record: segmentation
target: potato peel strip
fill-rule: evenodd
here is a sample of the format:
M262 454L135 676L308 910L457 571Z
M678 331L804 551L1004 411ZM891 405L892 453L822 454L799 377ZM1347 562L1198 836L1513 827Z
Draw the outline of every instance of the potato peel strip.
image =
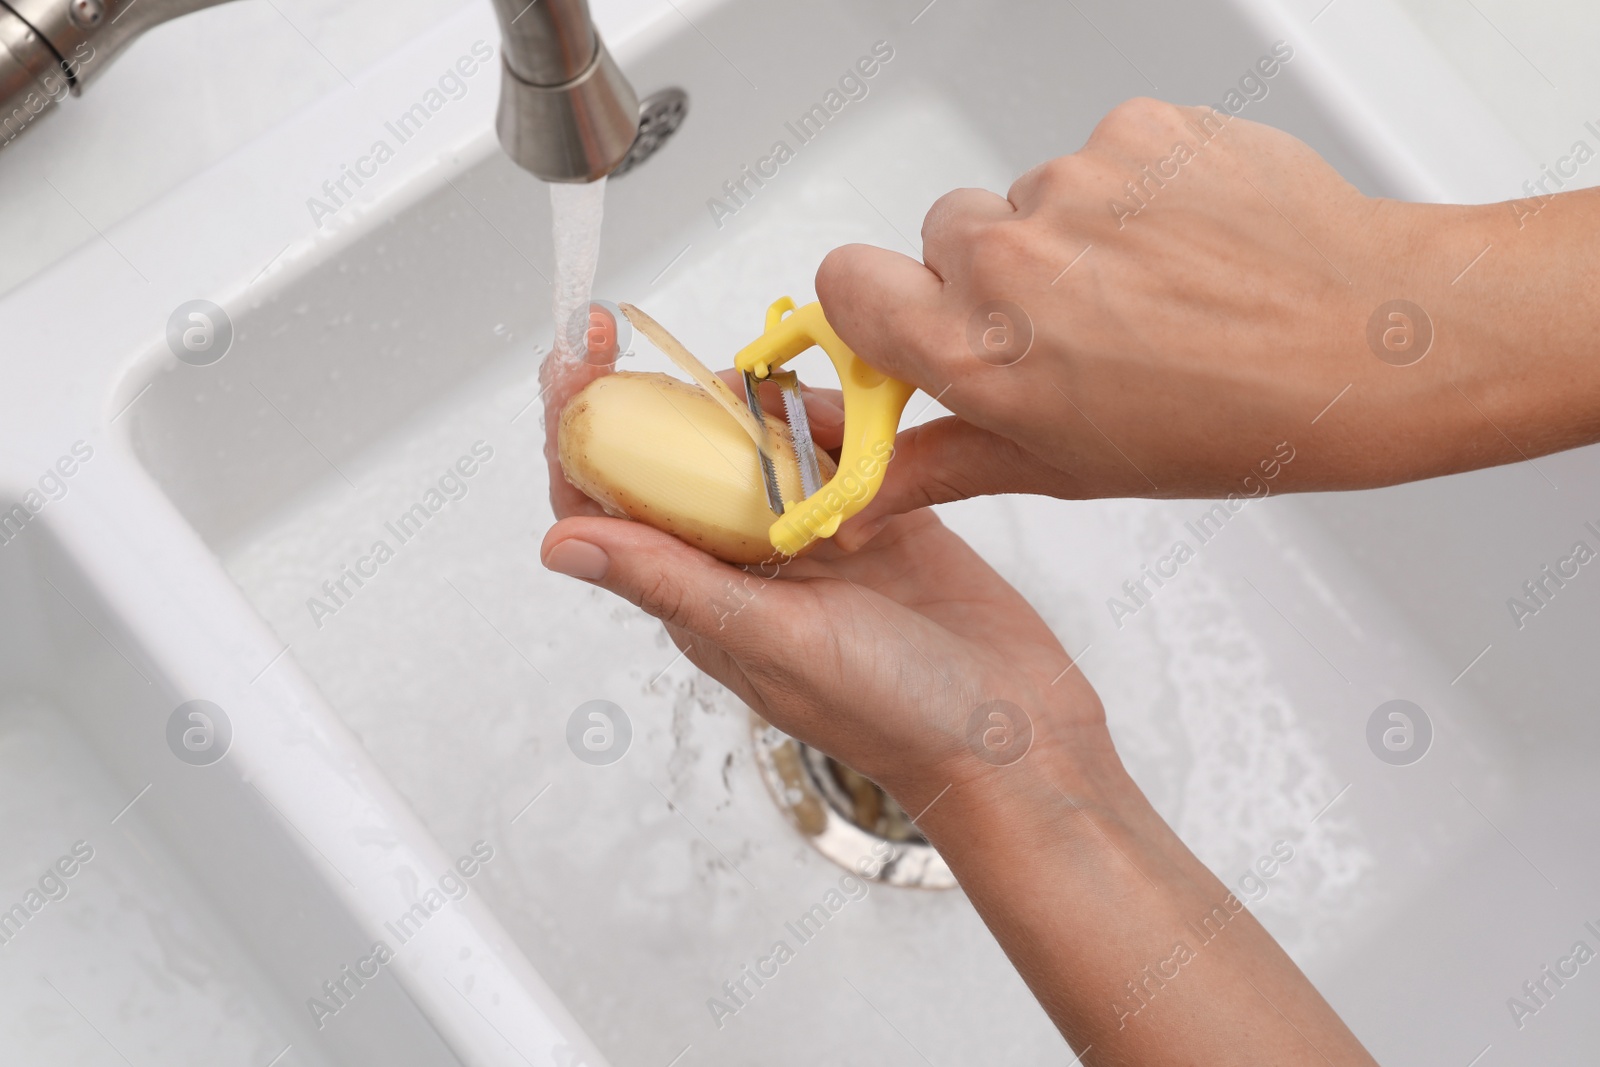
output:
M759 424L745 403L736 396L726 383L709 369L669 332L649 315L634 305L621 303L620 308L633 326L643 334L677 366L710 394L720 407L728 413L751 439L763 455L772 456L772 442L764 427Z

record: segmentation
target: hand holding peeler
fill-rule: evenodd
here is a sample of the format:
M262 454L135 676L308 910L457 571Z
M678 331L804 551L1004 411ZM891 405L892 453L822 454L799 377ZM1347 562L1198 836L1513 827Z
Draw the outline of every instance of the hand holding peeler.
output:
M778 517L769 530L769 539L775 550L793 557L817 540L833 536L843 521L861 511L879 491L891 456L900 418L915 387L880 373L864 362L836 335L816 301L798 309L790 297L782 297L768 308L764 333L736 354L734 364L743 377L747 403L759 421L762 417L756 383L770 379L780 386L801 473L803 501L783 501L770 455L763 450L760 461L770 507ZM776 368L815 345L829 356L840 376L845 416L843 441L836 474L823 486L796 374Z

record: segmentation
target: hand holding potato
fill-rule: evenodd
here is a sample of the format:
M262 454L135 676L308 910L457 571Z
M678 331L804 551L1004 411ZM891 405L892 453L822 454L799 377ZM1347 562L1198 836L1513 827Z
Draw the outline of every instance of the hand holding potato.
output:
M606 588L662 620L675 644L770 723L876 780L914 815L1064 1035L1079 1049L1094 1046L1097 1061L1165 1065L1245 1062L1290 1065L1373 1063L1314 989L1237 899L1189 853L1127 776L1111 745L1100 701L1037 612L928 510L891 518L869 545L850 553L829 542L779 568L738 569L643 523L604 517L566 517L548 532L542 550L547 567ZM1215 907L1228 917L1228 931L1162 993L1160 1007L1129 1022L1127 981L1155 959L1168 959L1187 922ZM989 733L998 726L1028 741L998 756ZM1004 723L980 714L996 700L1015 710Z

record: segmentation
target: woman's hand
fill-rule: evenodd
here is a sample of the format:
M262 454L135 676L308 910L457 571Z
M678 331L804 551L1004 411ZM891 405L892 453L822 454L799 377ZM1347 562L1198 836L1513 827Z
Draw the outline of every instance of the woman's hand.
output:
M616 344L595 347L584 363L545 364L546 432L552 505L560 521L547 533L542 554L547 566L608 588L660 619L689 660L724 684L768 721L885 785L915 793L931 779L960 773L974 757L966 741L967 721L981 704L1006 700L1032 718L1053 704L1071 709L1050 733L1072 734L1080 721L1108 751L1098 699L1077 673L1060 685L1051 684L1071 663L1046 625L1019 595L929 511L898 518L870 548L852 554L824 541L802 558L741 571L644 524L606 517L600 507L567 482L559 466L557 434L561 407L586 384L613 369ZM818 448L837 450L844 417L837 390L806 390L809 421ZM768 386L761 397L769 411L782 411L778 395ZM1029 743L1052 743L1032 736L1031 723L1018 722ZM987 722L978 740L1002 741ZM738 392L742 379L731 369L722 376Z
M928 510L891 518L870 544L851 554L827 543L769 576L729 566L658 530L625 520L582 516L563 519L548 532L541 552L546 566L609 589L662 620L679 648L774 725L874 779L912 812L1058 1027L1089 1064L1135 1063L1163 1067L1201 1062L1269 1065L1372 1064L1360 1044L1238 900L1188 852L1126 775L1110 744L1099 699L1026 601ZM1210 944L1198 940L1196 922L1221 931Z
M653 528L619 519L579 517L559 521L546 536L542 555L548 567L599 584L662 620L678 648L772 724L878 781L914 811L945 786L986 767L972 747L987 742L993 749L1026 741L1031 721L1032 747L1109 751L1100 704L1077 670L1064 674L1071 661L1036 611L929 511L897 517L865 549L849 554L827 543L784 565L739 570ZM969 721L980 706L999 699L1023 710L1030 722L996 723L983 718L983 729L969 736Z
M569 484L554 464L552 497L563 519L546 534L542 556L548 566L606 587L662 620L679 649L774 725L908 797L908 808L934 778L933 794L972 769L975 757L967 725L980 706L1001 699L1020 709L1025 719L1000 725L981 715L975 743L1051 746L1068 737L1084 752L1110 752L1098 699L1076 671L1063 675L1072 662L1037 613L966 544L928 511L898 518L867 548L851 554L824 540L802 558L740 570L644 524L610 518ZM807 389L804 398L815 445L836 454L844 430L839 391ZM782 412L777 389L765 386L760 398L769 413ZM743 380L731 369L721 376L738 393ZM990 760L1010 755L986 749Z
M939 398L956 416L903 433L881 497L843 531L842 543L855 544L874 518L929 503L994 492L1031 492L1071 498L1111 496L1202 497L1244 493L1284 442L1297 451L1273 490L1368 487L1516 460L1600 437L1600 372L1594 359L1593 325L1600 313L1586 258L1600 224L1600 195L1592 191L1472 208L1409 204L1363 196L1303 142L1276 129L1202 109L1134 99L1111 111L1080 151L1034 168L1016 182L1007 196L961 189L936 201L923 226L925 264L883 249L847 245L824 260L815 285L832 326L865 360Z
M675 644L770 723L879 782L917 820L1062 1033L1089 1063L1140 1063L1151 1067L1208 1062L1273 1065L1371 1064L1370 1058L1301 973L1235 897L1183 846L1128 777L1114 752L1099 699L1038 614L931 511L887 518L878 536L854 553L827 542L779 567L738 569L645 524L589 515L564 518L547 533L541 553L546 566L613 591L663 621ZM837 445L843 418L831 393L813 392L805 398L818 444ZM1207 945L1193 932L1202 917L1224 932ZM1181 967L1181 981L1150 976L1152 967Z

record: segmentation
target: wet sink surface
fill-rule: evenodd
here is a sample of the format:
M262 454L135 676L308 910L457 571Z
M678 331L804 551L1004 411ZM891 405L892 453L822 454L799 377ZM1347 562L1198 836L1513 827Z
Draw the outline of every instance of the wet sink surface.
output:
M746 709L681 659L657 625L626 604L540 567L537 542L550 522L535 371L549 327L546 191L487 151L334 259L304 268L235 313L235 350L213 367L168 366L130 417L139 455L301 665L442 842L503 841L479 884L508 929L614 1063L769 1063L1064 1063L1071 1056L962 895L873 887L803 945L785 927L838 885L841 871L812 850L778 814L753 763ZM1543 874L1505 850L1500 832L1528 809L1535 756L1452 678L1465 660L1400 604L1345 531L1302 502L1260 501L1230 522L1147 608L1119 626L1105 603L1209 508L1197 503L984 500L945 509L946 518L1029 596L1103 695L1125 761L1184 838L1232 886L1273 849L1293 854L1261 889L1241 892L1382 1058L1447 1047L1464 1062L1505 1029L1498 1017L1465 1034L1460 1020L1497 1010L1525 975L1468 989L1422 931L1441 886L1479 885L1464 907L1544 890ZM1107 106L1151 89L1132 62L1065 7L1023 38L1005 35L1015 81L1000 86L959 57L988 17L944 3L913 23L882 8L827 7L772 48L766 71L743 51L720 57L707 41L770 40L769 14L725 6L629 67L642 90L683 84L695 109L677 141L611 190L598 296L638 302L715 365L752 336L777 295L808 299L814 265L838 244L863 240L916 254L921 214L955 185L1004 190L1022 168L1078 145ZM1162 95L1217 100L1272 42L1225 8L1196 5L1161 28L1103 11L1098 24L1144 40L1140 66L1164 69ZM713 211L708 203L879 40L895 49L869 88L737 211ZM1387 179L1297 90L1292 63L1254 113L1308 138L1365 188L1385 192ZM1370 711L1398 695L1432 709L1436 750L1404 774L1372 757L1363 734ZM632 721L632 745L617 763L593 767L567 747L567 716L593 699L614 701ZM716 1018L707 1002L782 939L795 955L730 1017ZM1515 960L1514 946L1539 943L1541 918L1474 930L1476 950ZM1059 105L1060 122L1048 131L1016 120L1011 94L1025 89ZM1596 1035L1579 1010L1550 1021L1547 1050ZM1403 1027L1384 1012L1402 981L1426 983ZM641 344L628 367L669 369ZM1405 497L1363 505L1404 516ZM1581 882L1596 872L1574 860L1564 873ZM926 419L940 410L919 396L909 409ZM399 524L421 502L427 521Z

